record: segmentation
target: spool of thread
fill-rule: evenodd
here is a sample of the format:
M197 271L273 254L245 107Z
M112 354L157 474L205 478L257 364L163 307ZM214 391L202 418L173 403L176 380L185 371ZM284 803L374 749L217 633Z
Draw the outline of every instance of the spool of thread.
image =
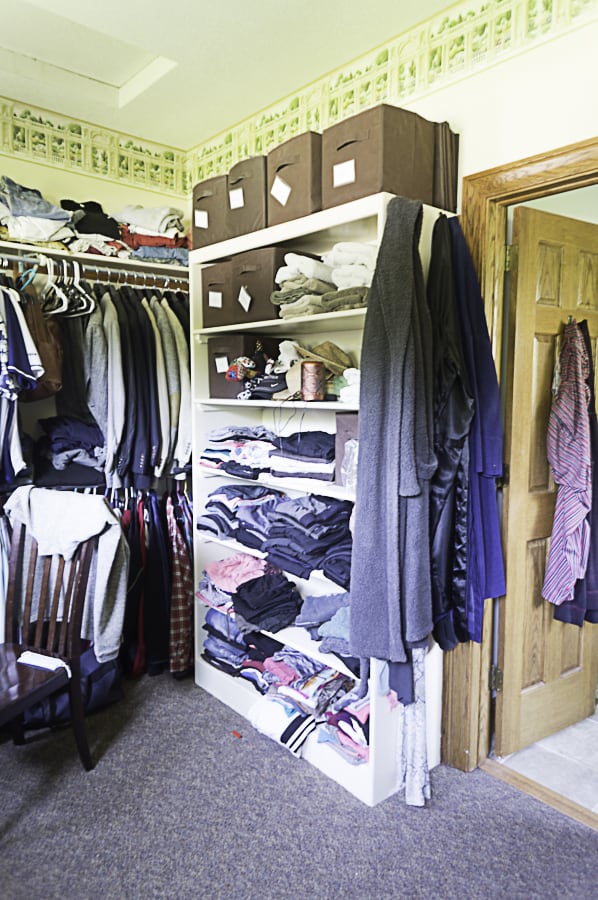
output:
M309 360L301 362L301 396L304 401L323 401L325 398L325 368L323 363Z

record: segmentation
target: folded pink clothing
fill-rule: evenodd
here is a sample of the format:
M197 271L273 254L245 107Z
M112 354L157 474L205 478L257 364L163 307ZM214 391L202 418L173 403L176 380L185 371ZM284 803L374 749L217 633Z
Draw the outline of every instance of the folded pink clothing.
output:
M351 750L354 755L365 760L369 759L369 747L360 746L341 730L337 729L337 733L339 741L343 746Z
M272 658L265 659L264 669L276 677L279 684L284 685L292 684L298 677L297 671L287 664Z
M218 588L231 594L235 592L240 584L263 575L269 566L265 559L256 558L246 554L239 553L230 557L206 564L205 571L212 581Z

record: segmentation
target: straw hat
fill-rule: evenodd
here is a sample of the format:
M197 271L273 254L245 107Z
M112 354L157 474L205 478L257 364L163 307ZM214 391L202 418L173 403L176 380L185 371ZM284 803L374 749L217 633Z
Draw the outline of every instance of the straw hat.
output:
M350 356L337 345L329 341L325 341L309 350L300 346L296 347L300 355L306 359L321 361L334 375L342 375L345 369L353 367L354 363Z

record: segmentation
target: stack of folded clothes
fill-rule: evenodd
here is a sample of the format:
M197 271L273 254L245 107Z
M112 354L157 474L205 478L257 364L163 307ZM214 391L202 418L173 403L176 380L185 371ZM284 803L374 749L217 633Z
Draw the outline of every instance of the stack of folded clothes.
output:
M138 205L127 205L113 217L120 223L121 238L130 249L130 254L133 258L155 262L188 265L188 254L189 242L183 227L183 211L170 207L145 207Z
M66 244L74 238L75 234L70 224L71 218L70 212L55 205L43 197L40 191L20 185L7 176L0 176L0 236L11 240L32 243L55 244Z
M369 761L369 735L370 701L368 696L361 698L353 697L349 694L324 712L325 722L318 728L318 743L327 743L347 761L353 764L359 764Z
M269 526L269 511L286 496L265 486L244 485L223 485L211 492L208 496L203 514L197 517L196 526L199 531L205 531L218 537L234 539L257 549L263 545L264 533L258 530L253 534L251 530Z
M264 693L269 689L271 680L265 672L265 662L285 646L269 636L257 632L246 634L239 630L233 617L216 609L211 609L207 612L203 628L207 633L203 646L202 658L212 666L230 675L248 680L260 693Z
M60 206L70 214L72 227L75 233L75 237L69 244L69 248L72 252L83 253L95 253L100 255L126 257L130 255L127 246L121 239L118 222L103 211L101 204L95 201L88 201L81 203L68 199L63 199Z
M227 427L212 430L208 435L208 441L201 453L200 462L201 467L220 470L239 477L257 479L260 473L270 471L269 453L276 448L275 435L263 426L225 426Z
M375 268L377 255L377 247L371 244L355 242L341 242L334 245L332 249L323 256L323 262L331 269L331 280L338 290L348 289L363 286L370 287Z
M249 711L248 719L256 729L273 740L279 743L296 756L301 756L304 744L308 736L316 730L323 716L336 699L346 695L354 683L351 679L332 668L325 666L285 646L282 650L276 653L270 662L278 674L278 681L271 684L268 693L255 702Z
M200 465L206 468L225 472L243 478L257 480L262 473L282 478L309 478L333 482L335 475L335 435L321 431L298 432L285 436L277 436L262 426L229 426L211 431L200 457Z
M274 279L280 289L273 292L270 299L273 304L279 307L280 317L287 318L304 315L310 315L323 312L322 296L335 288L332 278L332 270L317 259L290 252L285 255L284 259L285 265L278 269Z
M308 579L312 571L320 570L332 581L345 589L349 588L352 539L349 523L353 505L350 501L311 495L303 495L293 498L288 497L276 504L269 514L270 524L268 535L261 548L267 555L267 559L274 565L299 577Z
M281 572L272 567L270 571L240 584L232 596L232 602L237 626L244 632L261 631L265 630L275 633L294 623L296 617L301 607L302 599L294 584Z
M275 281L279 288L270 295L271 302L279 308L279 315L283 318L319 314L363 307L367 305L368 289L374 272L377 249L371 245L346 242L337 245L320 260L294 253L285 254L285 264L276 272Z
M204 511L197 519L197 528L219 537L233 539L263 553L272 565L307 580L313 570L321 570L325 576L345 589L349 588L352 541L350 522L353 506L351 501L314 495L301 495L292 498L264 486L254 485L223 485L209 494Z
M218 609L229 614L233 610L232 596L240 584L273 570L269 563L263 559L254 557L244 553L238 553L224 559L210 562L206 565L197 589L196 596L203 603Z
M324 481L333 481L335 476L335 435L321 431L297 432L287 436L279 436L274 438L274 447L269 451L270 471L273 476L283 478L313 478Z

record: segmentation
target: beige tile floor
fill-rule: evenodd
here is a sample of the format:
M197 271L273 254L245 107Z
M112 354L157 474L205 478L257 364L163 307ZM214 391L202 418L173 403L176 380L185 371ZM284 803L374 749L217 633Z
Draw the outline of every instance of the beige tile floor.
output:
M593 716L583 720L520 751L498 760L501 764L554 791L585 808L598 814L598 707Z

